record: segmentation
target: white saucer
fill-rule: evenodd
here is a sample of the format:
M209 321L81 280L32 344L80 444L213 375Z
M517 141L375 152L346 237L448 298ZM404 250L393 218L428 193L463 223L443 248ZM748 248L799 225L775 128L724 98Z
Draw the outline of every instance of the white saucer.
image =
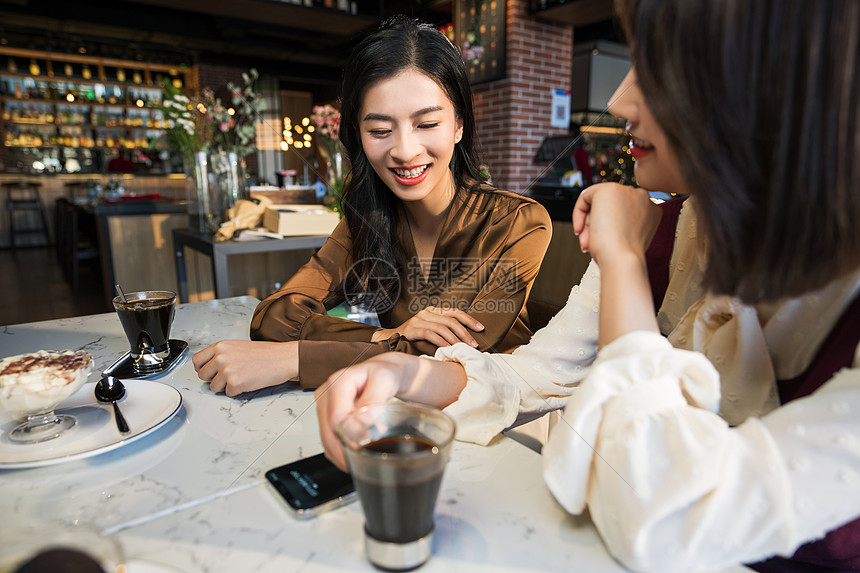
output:
M56 411L75 416L78 421L76 426L58 438L34 444L24 444L12 442L7 438L9 433L21 420L12 420L5 412L0 412L0 469L41 467L85 458L109 451L138 440L160 427L178 412L182 402L181 394L173 387L156 381L126 380L126 396L118 403L131 431L127 434L120 434L116 426L111 404L98 404L94 397L94 383L84 384L78 391L59 406Z

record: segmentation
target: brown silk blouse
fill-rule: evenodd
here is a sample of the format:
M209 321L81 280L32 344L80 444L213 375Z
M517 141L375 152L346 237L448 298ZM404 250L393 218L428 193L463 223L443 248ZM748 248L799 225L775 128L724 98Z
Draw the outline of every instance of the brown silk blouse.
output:
M532 199L510 192L494 190L486 193L464 192L455 196L438 239L427 280L423 274L405 217L397 232L406 260L398 259L397 279L400 293L389 309L377 313L383 328L397 327L426 307L460 308L484 325L485 330L472 334L482 351L505 352L527 342L531 336L525 302L551 238L551 220L546 210ZM436 346L426 341L410 341L397 334L384 341L370 342L377 327L327 315L327 311L346 301L344 279L352 264L350 231L342 219L324 245L282 288L261 302L256 309L251 324L251 340L284 341L299 340L299 380L304 388L318 387L335 371L387 351L401 351L416 355L434 355Z

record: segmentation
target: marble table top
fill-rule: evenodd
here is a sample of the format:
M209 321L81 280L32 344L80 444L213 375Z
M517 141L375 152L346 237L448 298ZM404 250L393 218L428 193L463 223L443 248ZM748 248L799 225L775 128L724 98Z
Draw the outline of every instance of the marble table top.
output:
M355 503L303 522L293 517L265 482L263 473L271 468L321 451L312 393L289 384L233 398L211 392L197 377L189 356L211 343L227 338L248 339L249 320L258 300L249 296L178 305L171 337L187 341L189 348L179 365L157 381L176 387L183 399L179 413L150 435L106 453L50 466L0 470L0 514L4 523L31 527L61 522L89 525L120 542L130 565L127 572L281 572L374 571L364 557L361 506ZM456 442L445 474L435 514L434 557L420 569L427 572L625 571L610 557L587 516L570 516L555 502L542 480L540 455L515 441L501 436L488 447ZM114 313L0 327L0 357L43 349L85 349L95 357L95 372L101 372L127 350L125 337ZM0 418L0 427L8 428L9 417Z

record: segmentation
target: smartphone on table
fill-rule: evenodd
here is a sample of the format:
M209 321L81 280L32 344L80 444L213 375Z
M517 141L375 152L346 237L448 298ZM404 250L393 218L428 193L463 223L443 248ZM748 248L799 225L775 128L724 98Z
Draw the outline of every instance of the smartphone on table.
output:
M265 475L267 481L284 500L297 518L307 519L349 503L357 498L350 474L343 472L326 459L323 454L313 455L267 471Z

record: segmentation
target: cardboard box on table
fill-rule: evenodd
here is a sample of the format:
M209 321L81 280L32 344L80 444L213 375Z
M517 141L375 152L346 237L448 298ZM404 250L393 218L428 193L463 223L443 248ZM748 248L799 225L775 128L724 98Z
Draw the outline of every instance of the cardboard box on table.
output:
M319 204L288 204L286 205L272 205L265 210L263 217L263 226L269 231L286 236L317 235L330 235L340 220L340 215Z

